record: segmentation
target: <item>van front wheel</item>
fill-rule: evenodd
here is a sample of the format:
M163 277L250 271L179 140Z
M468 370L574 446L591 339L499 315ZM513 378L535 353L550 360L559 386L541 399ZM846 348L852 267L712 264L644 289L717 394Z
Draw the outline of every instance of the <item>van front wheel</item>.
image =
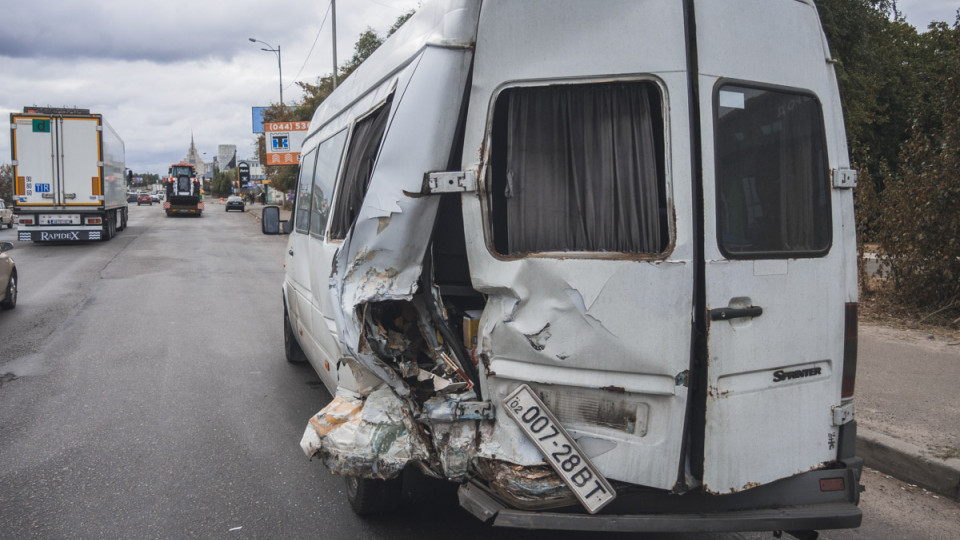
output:
M402 482L400 477L388 480L369 479L352 476L346 476L345 480L348 501L354 513L361 516L366 516L386 513L396 510L400 503L402 486Z

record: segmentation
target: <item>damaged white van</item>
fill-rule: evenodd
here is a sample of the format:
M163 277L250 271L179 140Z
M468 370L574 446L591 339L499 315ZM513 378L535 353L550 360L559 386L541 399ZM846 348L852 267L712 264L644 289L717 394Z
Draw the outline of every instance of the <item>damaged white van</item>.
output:
M445 0L426 4L319 106L304 143L293 217L281 223L276 206L264 209L264 233L289 233L283 292L286 353L289 361L309 360L335 398L310 420L300 445L347 481L350 503L361 515L397 506L401 471L410 466L460 484L460 504L483 521L506 527L633 531L784 531L810 538L817 529L858 527L861 461L855 455L856 288L853 185L834 69L813 0Z

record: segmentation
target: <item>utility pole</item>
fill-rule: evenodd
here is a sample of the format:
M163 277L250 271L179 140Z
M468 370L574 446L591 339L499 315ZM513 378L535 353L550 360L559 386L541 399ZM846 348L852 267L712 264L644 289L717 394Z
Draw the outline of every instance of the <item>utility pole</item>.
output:
M336 29L336 9L335 0L331 0L332 22L332 40L333 62L333 89L336 89L338 82L337 46Z

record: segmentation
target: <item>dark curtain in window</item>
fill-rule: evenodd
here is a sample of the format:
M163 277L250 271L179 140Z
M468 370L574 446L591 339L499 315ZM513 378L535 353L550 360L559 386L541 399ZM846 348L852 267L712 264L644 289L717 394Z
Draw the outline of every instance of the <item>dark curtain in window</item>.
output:
M789 112L782 116L783 133L780 139L780 179L781 183L780 206L783 210L780 222L780 235L783 247L790 251L814 251L826 248L829 241L823 225L829 222L829 208L826 203L826 187L827 181L819 109L811 98L805 98L795 107L785 106Z
M336 202L330 234L331 238L342 239L356 219L368 188L374 165L384 134L392 100L392 96L380 108L356 123L348 148L340 188L336 194Z
M494 180L494 189L503 189L493 199L505 203L505 219L494 217L494 227L505 227L507 231L495 231L495 237L506 238L507 245L497 247L511 255L549 251L602 251L656 254L664 249L660 207L663 182L658 173L655 137L662 136L662 125L659 119L659 93L652 84L643 82L515 88L505 92L505 145L494 142L495 161L505 153L505 165L494 169L504 176ZM658 109L656 125L651 110L651 99Z

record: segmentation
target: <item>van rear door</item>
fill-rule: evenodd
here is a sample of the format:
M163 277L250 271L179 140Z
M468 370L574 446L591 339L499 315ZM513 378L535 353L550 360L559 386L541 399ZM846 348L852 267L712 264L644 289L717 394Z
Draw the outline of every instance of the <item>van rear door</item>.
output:
M848 165L842 125L826 120L840 116L832 70L813 3L742 0L731 2L696 1L705 214L705 301L709 316L703 482L714 493L735 492L816 468L836 459L838 430L830 410L840 403L845 302L854 301L849 286L852 223L849 193L831 189L830 169Z
M690 357L694 273L691 231L690 162L686 90L687 86L682 4L668 0L603 2L601 7L578 1L543 0L536 2L488 1L482 5L465 139L464 169L474 168L479 149L484 165L480 172L481 198L469 193L462 198L472 284L488 299L480 321L481 353L487 368L483 387L485 398L498 403L522 383L530 384L607 478L666 489L674 488L680 474ZM503 413L494 433L498 458L526 465L542 463L543 455Z
M59 184L57 192L58 203L69 206L101 205L101 174L103 163L101 144L101 118L95 115L90 117L74 118L68 117L56 118L60 173Z
M48 115L28 115L12 114L11 119L13 156L16 161L15 180L15 192L17 205L21 207L53 204L54 182L57 170L54 158L55 135L54 119Z

